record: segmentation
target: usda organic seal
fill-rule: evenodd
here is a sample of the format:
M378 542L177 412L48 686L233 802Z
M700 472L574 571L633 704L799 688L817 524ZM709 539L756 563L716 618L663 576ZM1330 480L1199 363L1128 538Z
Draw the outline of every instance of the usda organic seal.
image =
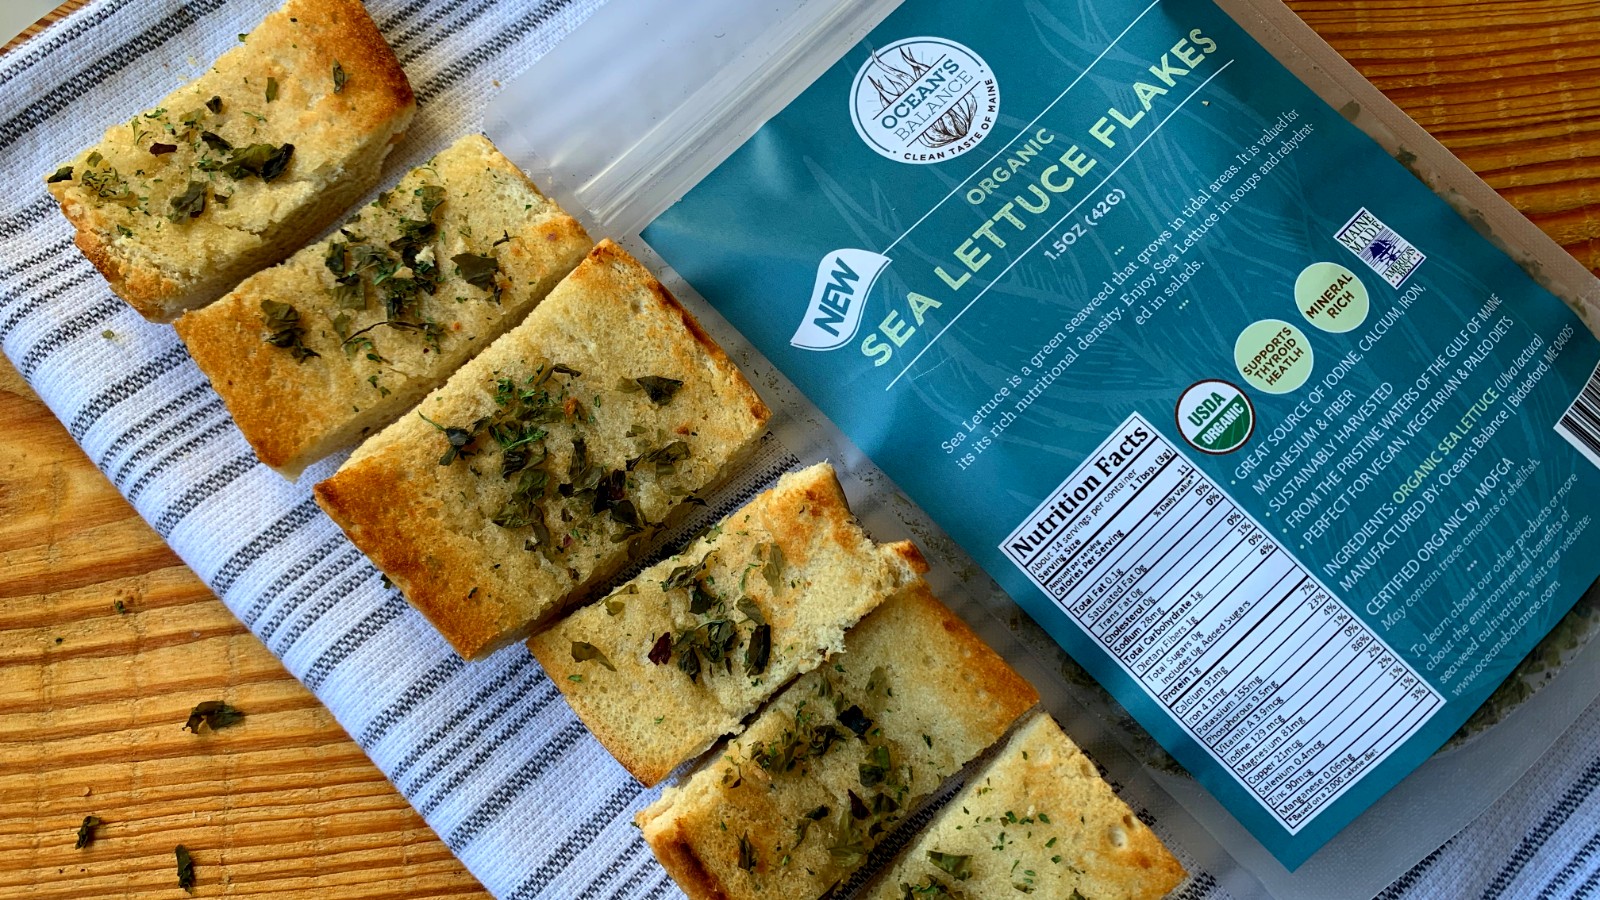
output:
M876 51L856 75L851 94L851 116L859 136L876 152L900 163L923 165L952 160L975 148L994 129L999 109L999 87L993 72L981 57L965 46L940 37L916 37L899 40Z
M1206 380L1189 387L1179 400L1176 411L1177 424L1183 437L1192 447L1205 453L1219 455L1234 452L1248 442L1256 425L1253 405L1241 389L1229 382L1218 380Z

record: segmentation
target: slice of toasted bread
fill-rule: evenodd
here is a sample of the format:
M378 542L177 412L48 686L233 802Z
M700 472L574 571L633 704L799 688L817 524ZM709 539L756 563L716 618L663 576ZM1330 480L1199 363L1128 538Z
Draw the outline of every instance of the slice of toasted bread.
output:
M289 0L202 75L171 93L155 106L109 127L103 139L49 177L47 186L76 230L75 242L120 296L148 320L164 321L216 299L248 275L287 256L328 225L378 182L383 160L412 118L416 102L403 70L359 0Z
M251 276L220 301L183 315L174 326L262 461L292 480L307 465L370 434L412 407L467 359L524 318L584 258L592 245L583 229L481 135L468 135L399 180L329 239L301 250L285 262Z
M501 337L405 416L363 444L335 474L315 487L316 500L466 659L480 657L558 615L626 563L635 538L664 522L690 496L719 482L763 434L770 412L724 353L646 269L609 240L599 245L521 324Z
M1039 699L1033 688L919 582L878 608L845 637L843 652L790 687L717 757L677 788L671 788L637 817L646 841L691 900L813 900L846 880L913 807L1001 737Z
M1099 776L1095 766L1048 715L1040 715L1022 726L996 757L966 785L864 896L872 900L901 900L905 897L1010 897L1021 892L1040 897L1154 900L1167 894L1186 877L1181 865Z
M911 544L875 545L854 521L831 466L821 464L783 478L682 553L648 569L600 603L577 612L530 639L529 646L580 718L618 760L644 784L652 785L732 731L765 700L799 674L810 671L841 646L846 630L926 568Z

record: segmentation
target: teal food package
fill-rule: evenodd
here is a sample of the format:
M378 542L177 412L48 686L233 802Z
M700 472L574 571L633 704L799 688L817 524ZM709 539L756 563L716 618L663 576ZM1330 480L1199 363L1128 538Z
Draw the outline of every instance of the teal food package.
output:
M1590 512L1600 487L1600 346L1580 320L1387 153L1316 96L1211 2L981 3L908 0L644 232L646 240L951 535L1285 865L1293 869L1442 745L1600 573L1600 536Z

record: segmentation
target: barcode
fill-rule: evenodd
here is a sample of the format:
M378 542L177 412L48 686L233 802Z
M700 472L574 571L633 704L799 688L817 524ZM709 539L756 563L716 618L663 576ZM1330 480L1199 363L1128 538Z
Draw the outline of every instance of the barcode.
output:
M1600 468L1600 366L1596 371L1556 426L1556 430L1596 466Z

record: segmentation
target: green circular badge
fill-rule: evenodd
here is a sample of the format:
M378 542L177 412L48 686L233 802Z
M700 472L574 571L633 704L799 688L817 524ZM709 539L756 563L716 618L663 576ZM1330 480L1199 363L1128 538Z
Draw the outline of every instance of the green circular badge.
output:
M1184 392L1176 407L1177 425L1186 442L1201 452L1218 455L1230 453L1244 446L1253 434L1255 423L1255 411L1246 394L1232 383L1219 380L1208 380L1197 383Z
M1248 385L1266 393L1287 394L1297 390L1307 382L1313 371L1313 351L1304 333L1293 324L1279 320L1261 320L1247 327L1235 343L1235 363Z
M1295 299L1301 313L1311 325L1325 332L1336 333L1349 332L1364 323L1370 311L1370 297L1365 285L1351 269L1334 262L1320 262L1307 267L1298 277L1295 287Z

